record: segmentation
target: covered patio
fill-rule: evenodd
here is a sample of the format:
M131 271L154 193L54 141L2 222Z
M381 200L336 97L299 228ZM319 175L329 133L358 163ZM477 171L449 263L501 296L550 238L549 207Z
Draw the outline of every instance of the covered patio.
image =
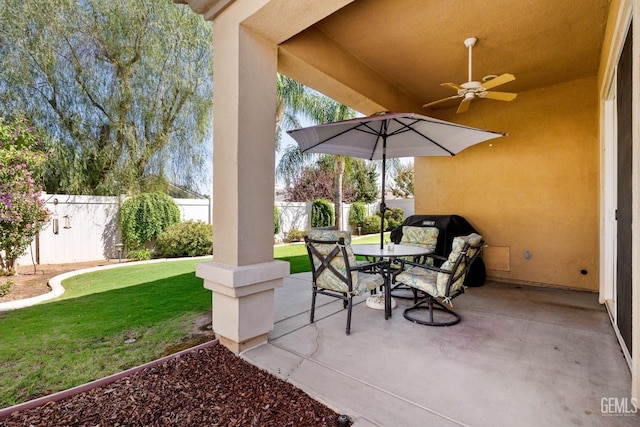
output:
M213 324L224 345L260 364L260 352L273 351L290 364L277 367L297 383L320 381L315 386L332 399L348 387L333 389L329 379L350 354L355 375L338 375L359 387L370 386L374 397L352 411L366 416L365 404L399 417L409 408L433 415L443 414L464 423L499 415L509 420L547 421L557 425L554 417L571 416L597 424L601 422L600 398L614 397L640 398L640 238L637 228L640 212L640 122L640 0L440 1L394 0L173 0L187 5L214 24L214 262L199 264L197 273L212 292ZM410 324L397 314L387 323L376 313L355 313L351 338L330 325L339 316L332 316L286 334L282 327L305 317L297 304L281 304L281 298L293 298L287 264L273 260L273 204L277 73L282 73L366 115L381 111L415 112L466 125L508 133L510 137L473 146L453 158L415 158L415 212L421 214L459 214L468 219L485 239L484 259L491 284L476 290L493 293L487 300L477 299L475 290L457 302L466 320L450 329L432 329ZM474 53L474 79L480 81L509 72L517 78L499 89L519 94L512 103L480 98L464 114L456 114L457 101L425 110L424 104L453 94L443 83L463 84L467 79L467 53L462 40L478 37ZM546 296L564 294L569 287L574 290L558 300ZM402 425L386 418L382 424Z
M391 319L385 321L383 312L366 307L361 296L354 308L351 336L344 332L345 312L340 301L320 295L315 323L309 324L311 273L288 276L275 294L275 328L269 335L269 342L242 353L243 358L279 377L287 380L354 421L354 426L515 426L538 425L626 426L637 425L639 419L632 406L625 415L614 407L615 402L629 402L630 374L604 307L599 304L595 293L490 282L481 287L468 288L453 304L464 320L456 326L441 328L419 325L404 319L401 311L411 303L400 299Z

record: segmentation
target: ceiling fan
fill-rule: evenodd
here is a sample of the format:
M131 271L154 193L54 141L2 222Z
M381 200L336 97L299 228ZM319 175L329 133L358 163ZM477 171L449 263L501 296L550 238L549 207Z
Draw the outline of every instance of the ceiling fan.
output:
M423 107L431 107L437 104L448 101L453 99L462 98L456 113L461 113L467 111L472 100L477 97L505 101L511 101L517 97L516 93L488 91L495 87L509 82L516 79L512 74L506 73L499 76L486 76L482 82L472 80L472 49L477 42L477 38L473 37L465 39L464 43L469 52L469 60L468 71L469 81L460 85L452 83L444 83L440 86L449 87L457 91L457 95L452 96L425 104Z

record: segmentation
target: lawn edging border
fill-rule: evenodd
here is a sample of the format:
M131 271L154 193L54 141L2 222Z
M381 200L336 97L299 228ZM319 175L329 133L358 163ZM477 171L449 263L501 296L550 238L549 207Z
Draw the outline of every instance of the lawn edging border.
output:
M12 413L28 410L45 404L51 402L57 402L66 398L103 386L113 383L123 378L134 374L144 369L157 366L175 358L179 358L185 354L215 345L219 343L218 338L155 360L97 380L45 396L2 409L0 409L0 421L11 416Z
M27 307L61 296L66 291L62 285L62 281L74 276L91 272L122 267L165 262L182 261L192 259L206 259L211 258L211 254L206 256L196 257L168 258L162 258L150 260L119 263L81 269L65 273L52 277L48 283L51 288L50 292L30 298L0 303L0 312L4 312Z

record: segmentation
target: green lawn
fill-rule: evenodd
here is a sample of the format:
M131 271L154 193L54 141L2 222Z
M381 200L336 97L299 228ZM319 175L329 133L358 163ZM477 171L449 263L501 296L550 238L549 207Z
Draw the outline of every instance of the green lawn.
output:
M104 270L72 277L63 282L66 291L61 297L38 305L0 314L0 409L53 392L65 389L133 367L160 357L176 346L190 340L195 319L211 309L211 292L203 287L202 280L194 275L195 267L202 259L157 263ZM305 246L299 243L274 247L274 257L291 262L291 273L311 271ZM379 235L354 238L354 243L378 242ZM135 338L137 342L130 344L124 343L129 338Z
M189 260L120 268L85 274L65 280L63 284L67 291L60 298L35 306L0 314L0 407L6 407L44 394L69 388L144 363L162 356L168 348L190 337L195 319L211 309L211 293L202 286L202 280L194 276L195 265L202 260ZM136 338L135 344L125 344L125 339Z
M274 258L290 262L290 270L291 274L308 271L311 270L309 259L304 243L294 243L285 245L277 246L274 249ZM374 235L358 236L352 236L352 243L355 244L378 243L380 240L379 234ZM389 237L389 233L385 233L385 238L387 241Z

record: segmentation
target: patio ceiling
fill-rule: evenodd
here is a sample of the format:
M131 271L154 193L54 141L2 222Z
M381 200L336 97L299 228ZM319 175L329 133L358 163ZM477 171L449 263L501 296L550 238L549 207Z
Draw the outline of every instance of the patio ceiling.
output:
M597 75L610 0L506 0L502 1L438 0L356 0L281 44L284 48L314 44L317 49L321 43L341 48L344 60L378 79L405 97L406 101L416 106L455 94L453 90L439 86L445 82L462 83L467 81L468 53L463 41L470 36L480 39L473 50L473 80L481 80L485 75L508 73L515 74L516 80L501 86L495 90L522 92L563 82ZM285 62L280 71L342 102L348 101L337 88L317 82L307 69L289 65ZM457 99L438 107L456 107ZM348 86L349 82L335 75L333 78ZM334 72L324 68L323 73Z

